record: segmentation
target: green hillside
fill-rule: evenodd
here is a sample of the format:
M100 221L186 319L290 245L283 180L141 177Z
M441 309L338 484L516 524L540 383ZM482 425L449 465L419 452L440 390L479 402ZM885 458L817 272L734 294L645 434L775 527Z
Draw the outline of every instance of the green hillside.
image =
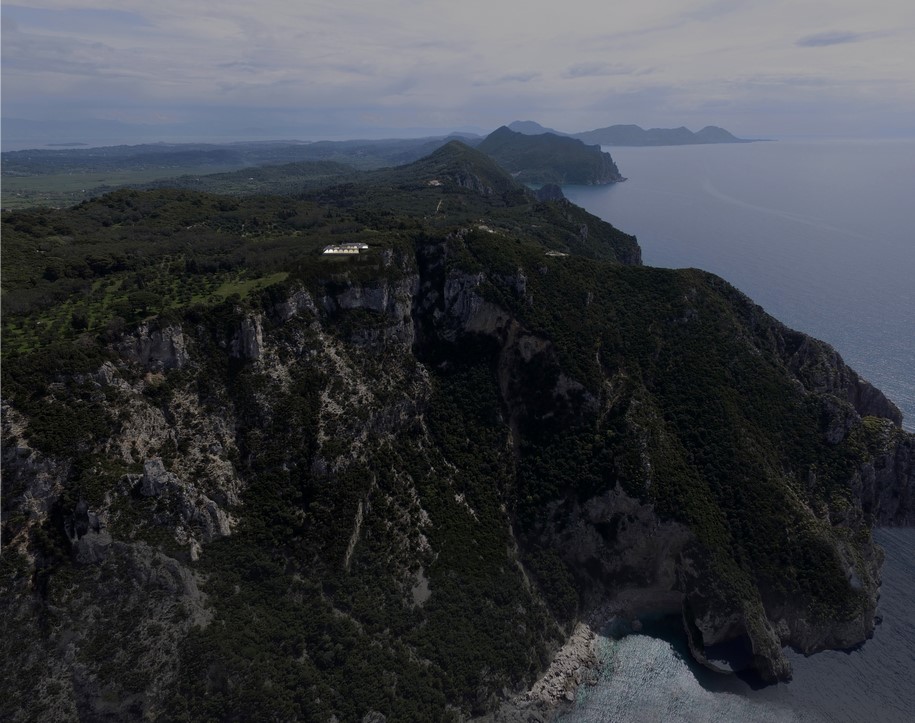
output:
M514 176L518 181L526 183L590 184L603 184L624 180L609 154L603 153L598 147L588 146L577 140L548 133L537 135L527 135L515 132L504 126L492 133L478 145L478 149L490 156L503 168Z
M550 719L576 685L576 673L556 675L554 693L524 698L579 622L665 612L681 617L696 659L772 682L790 676L785 644L809 653L859 644L873 631L882 555L869 533L873 524L912 524L915 438L899 429L899 411L823 344L784 327L723 280L703 271L644 268L635 239L564 200L542 202L483 154L456 141L413 163L293 196L225 196L182 189L122 190L67 208L3 212L3 554L0 560L4 720L459 720L492 713L517 694L527 707L505 713ZM359 254L324 254L325 246L365 243Z

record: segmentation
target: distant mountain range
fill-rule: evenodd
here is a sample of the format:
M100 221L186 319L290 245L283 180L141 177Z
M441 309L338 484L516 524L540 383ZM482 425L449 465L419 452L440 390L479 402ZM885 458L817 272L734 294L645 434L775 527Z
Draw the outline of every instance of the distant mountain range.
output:
M738 138L725 129L715 126L707 126L695 133L684 127L666 129L660 128L644 129L637 125L614 125L593 130L569 134L545 127L533 121L515 121L508 125L510 130L528 135L538 135L546 133L567 136L591 144L618 146L658 146L729 143L749 143L759 139L744 139Z
M86 148L81 141L61 141L50 148L2 152L3 193L0 199L3 208L37 205L67 206L127 185L135 187L178 187L218 193L243 194L262 193L289 194L334 183L350 183L360 172L412 163L456 139L485 153L518 182L529 184L605 184L625 180L611 157L600 146L653 146L751 142L712 125L694 133L686 128L645 130L635 125L617 125L570 135L531 121L516 121L484 137L465 133L417 138L332 141L275 140L222 143L154 143Z
M534 121L526 120L528 121L514 121L507 126L510 130L527 135L538 135L546 133L550 133L561 136L569 136L569 134L547 127L545 127Z
M514 132L503 126L485 138L457 135L408 139L361 140L304 142L286 141L215 144L148 144L91 148L77 146L2 152L3 208L37 205L68 206L126 185L138 188L176 187L208 192L246 195L259 193L292 194L337 183L351 183L359 174L381 168L402 166L426 157L455 139L478 148L518 182L533 184L605 184L624 180L609 154L571 137L551 133L525 134Z

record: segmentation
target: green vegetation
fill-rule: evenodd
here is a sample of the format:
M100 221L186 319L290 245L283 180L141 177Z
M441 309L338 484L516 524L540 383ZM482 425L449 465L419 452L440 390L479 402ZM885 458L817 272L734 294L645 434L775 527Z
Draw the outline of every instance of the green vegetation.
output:
M94 148L13 151L2 153L2 208L18 209L36 205L65 206L104 194L122 186L186 188L199 191L247 195L261 193L290 194L352 177L355 172L412 162L431 153L449 140L444 138L302 143L281 142L217 144L151 144Z
M624 180L609 154L601 152L599 147L586 145L578 140L549 133L538 135L527 135L515 132L504 126L491 133L477 148L491 157L518 180L526 183L589 184L602 184Z
M559 513L617 489L653 507L660 520L681 522L690 530L709 576L697 585L727 612L743 612L753 644L763 642L766 611L789 606L814 626L861 617L876 592L869 531L850 484L862 464L903 440L889 422L856 416L844 399L802 390L783 359L783 329L720 279L703 272L641 268L636 240L566 202L541 203L479 152L454 141L411 165L354 175L351 181L290 196L227 196L184 189L121 190L67 209L33 209L3 213L3 271L4 521L0 593L7 632L0 649L11 670L0 717L67 717L78 706L104 705L120 718L362 720L375 711L392 720L453 720L490 711L504 694L530 685L582 611L586 591L650 577L653 571L628 571L628 579L605 579L560 544L562 526L593 523ZM143 365L132 351L156 334L180 333L185 358ZM324 257L325 244L364 241L370 249L352 257ZM600 520L593 533L612 547L619 520ZM113 544L94 538L88 510L100 520ZM159 459L166 481L147 479L146 462ZM830 428L848 419L843 435L827 442ZM40 703L24 698L38 680ZM863 584L848 584L848 563ZM76 664L83 689L72 691Z
M587 496L620 482L634 496L648 495L663 515L686 522L716 555L737 591L758 586L774 597L799 596L808 602L813 620L846 619L862 608L865 593L848 588L829 542L837 532L811 512L822 498L839 511L852 504L847 484L866 454L856 433L837 445L824 445L821 400L801 395L764 336L747 346L737 310L743 304L738 293L707 273L597 264L573 257L538 261L545 274L527 266L528 292L539 304L519 303L507 289L500 290L500 301L510 308L524 326L552 340L557 348L561 368L599 397L606 378L623 381L619 399L601 425L570 431L567 420L557 416L555 426L540 420L524 431L530 444L522 469L521 506L536 528L538 511L575 479L579 494ZM478 233L464 239L481 267L496 270L507 247ZM635 450L643 446L646 432L652 472L647 477ZM808 491L801 482L815 469L816 488ZM787 542L779 530L796 530L796 537ZM755 579L746 578L746 570L754 570Z
M485 220L495 229L521 240L531 235L553 249L628 260L638 251L634 240L570 204L541 204L512 182L489 160L459 143L452 143L428 158L405 167L374 172L357 184L334 186L297 199L261 195L245 199L171 189L148 192L124 190L65 209L34 209L4 213L3 326L7 352L30 349L60 338L71 338L85 331L98 332L113 323L117 329L151 315L197 303L214 303L233 293L245 294L261 279L277 280L280 272L304 279L333 261L316 257L325 244L361 240L373 247L391 246L402 248L424 226L438 231ZM348 261L366 266L366 257Z
M84 149L18 151L3 153L2 207L10 211L36 206L66 206L100 196L121 187L143 190L166 188L241 196L254 195L297 195L333 185L365 182L365 173L394 165L428 163L432 153L447 144L461 143L447 138L403 140L210 145L202 144L166 144ZM622 179L609 156L572 139L555 136L522 136L502 127L478 146L523 183L604 183ZM485 174L497 186L507 182L500 171ZM476 155L471 164L478 172L483 161ZM391 174L385 171L375 177L385 179Z
M130 170L116 170L109 173L91 172L4 177L2 206L6 209L15 210L38 206L69 206L110 192L119 187L130 187L135 189L180 188L211 193L235 195L295 195L311 189L356 178L357 172L350 166L327 161L294 163L275 166L249 167L241 170L214 174L211 168L173 168ZM176 170L180 170L183 175L175 176Z

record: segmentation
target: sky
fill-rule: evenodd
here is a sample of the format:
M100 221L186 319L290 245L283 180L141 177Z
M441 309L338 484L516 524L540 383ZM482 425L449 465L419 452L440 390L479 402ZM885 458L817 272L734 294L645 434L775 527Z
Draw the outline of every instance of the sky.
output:
M579 0L363 0L359 2L312 0L32 0L2 3L2 134L5 147L30 134L63 142L133 133L137 140L327 139L429 135L459 130L484 133L513 120L534 120L568 133L622 123L659 127L720 125L742 137L790 138L915 136L915 3L911 0L633 0L626 2Z

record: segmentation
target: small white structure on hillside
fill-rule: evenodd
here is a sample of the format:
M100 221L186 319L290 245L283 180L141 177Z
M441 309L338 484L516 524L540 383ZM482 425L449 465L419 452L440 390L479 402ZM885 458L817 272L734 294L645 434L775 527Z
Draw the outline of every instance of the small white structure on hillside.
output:
M367 251L369 248L368 244L359 242L360 243L346 243L326 246L323 250L323 255L335 255L358 254L362 251Z

